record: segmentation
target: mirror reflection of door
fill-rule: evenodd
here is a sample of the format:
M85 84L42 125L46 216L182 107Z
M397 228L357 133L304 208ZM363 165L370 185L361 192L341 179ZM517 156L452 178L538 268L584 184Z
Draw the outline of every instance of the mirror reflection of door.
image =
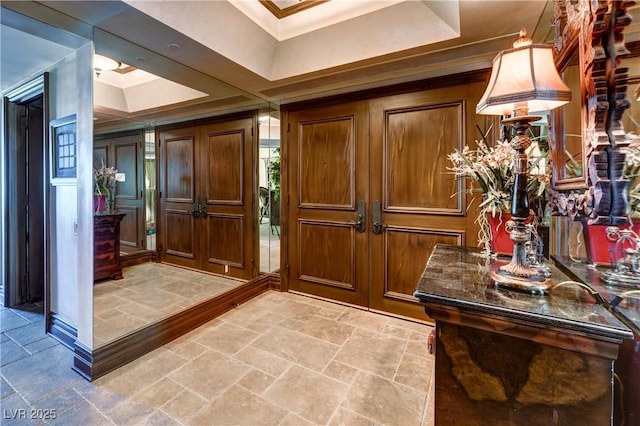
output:
M252 227L257 213L253 211L253 133L253 117L248 115L243 118L217 119L213 122L189 127L172 126L159 128L159 160L162 165L159 172L159 230L161 237L159 251L160 261L243 279L251 279L257 275L257 239Z
M94 169L100 168L102 164L108 167L115 167L120 177L114 184L108 201L109 209L125 214L120 224L120 247L122 252L129 253L147 249L146 237L144 169L145 135L142 129L111 134L98 135L94 137Z

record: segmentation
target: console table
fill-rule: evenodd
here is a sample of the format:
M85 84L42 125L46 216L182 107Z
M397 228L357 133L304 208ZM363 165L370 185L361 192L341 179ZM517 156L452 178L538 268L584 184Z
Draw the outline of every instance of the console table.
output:
M619 286L606 284L601 274L612 270L606 267L589 265L585 262L559 256L554 256L552 259L558 268L575 280L582 282L598 292L606 301L610 311L632 330L634 336L634 340L625 340L621 347L619 356L615 364L615 371L618 375L621 385L621 391L616 394L616 424L636 425L640 423L640 304L636 295L635 299L625 299L625 293L638 288L631 286Z
M125 214L94 214L94 281L105 278L119 279L123 278L122 273L122 268L120 262L120 223Z
M454 246L436 245L414 292L436 324L435 367L435 425L496 425L611 424L613 416L613 367L622 340L634 338L632 332L602 305L595 302L587 291L577 285L562 285L545 296L523 293L495 287L489 272L510 260L485 259L477 249ZM554 284L570 280L553 266L551 279Z

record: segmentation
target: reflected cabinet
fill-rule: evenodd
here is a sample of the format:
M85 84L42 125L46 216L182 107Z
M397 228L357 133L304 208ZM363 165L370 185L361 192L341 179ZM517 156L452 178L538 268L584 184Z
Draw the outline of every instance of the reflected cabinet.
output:
M554 13L556 64L565 81L572 91L572 101L564 107L554 110L551 115L551 135L554 165L551 203L554 214L568 216L574 219L582 219L590 224L620 224L626 221L627 200L622 172L625 157L619 149L629 144L630 140L624 129L621 118L630 105L627 95L628 68L624 66L625 58L629 56L624 33L631 20L628 10L632 2L607 0L595 1L582 0L568 1L556 0Z
M94 281L106 278L119 279L123 278L120 260L120 223L125 215L123 214L96 214L94 217Z

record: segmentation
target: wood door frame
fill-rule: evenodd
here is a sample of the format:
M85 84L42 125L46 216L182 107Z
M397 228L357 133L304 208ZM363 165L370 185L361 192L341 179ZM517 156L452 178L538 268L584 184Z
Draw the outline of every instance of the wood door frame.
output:
M296 161L290 158L290 134L288 130L290 126L290 117L293 112L323 106L348 103L354 101L366 101L370 103L378 99L389 96L410 94L430 90L450 87L475 82L485 82L489 79L490 69L484 69L453 75L449 75L415 82L405 83L379 88L371 89L323 98L303 101L281 106L282 125L281 130L281 195L283 202L286 206L282 208L281 219L282 235L289 235L289 229L291 218L288 206L290 199L290 179L294 178L290 173L290 161ZM290 240L286 237L281 240L281 291L290 291L289 261L292 248ZM367 210L367 225L371 224L371 208ZM471 232L468 237L473 237Z
M50 156L49 149L49 73L44 73L34 79L8 92L3 99L3 107L5 114L4 154L5 170L3 179L6 184L19 178L17 174L13 173L6 165L16 160L15 155L11 151L15 142L16 131L15 122L10 122L7 112L10 104L25 104L42 95L43 114L42 119L42 136L43 164L41 165L43 173L42 183L43 187L43 194L42 205L44 218L43 229L44 271L44 292L43 299L45 322L45 331L49 332L51 327L50 310L50 258L51 246L49 225L50 209L49 160ZM17 263L16 258L10 258L9 254L14 247L17 234L25 231L10 226L11 222L8 206L17 204L19 195L5 186L4 201L6 208L3 227L6 237L4 243L4 254L5 258L4 273L4 306L11 306L16 299L12 293L16 290L18 285L14 276Z

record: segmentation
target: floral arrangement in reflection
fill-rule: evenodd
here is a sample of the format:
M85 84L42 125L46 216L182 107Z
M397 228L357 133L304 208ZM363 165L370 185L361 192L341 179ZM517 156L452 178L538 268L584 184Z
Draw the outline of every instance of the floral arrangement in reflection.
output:
M107 167L102 159L100 168L94 168L93 178L94 182L94 195L104 195L109 197L111 193L111 188L114 184L117 171L114 167Z

